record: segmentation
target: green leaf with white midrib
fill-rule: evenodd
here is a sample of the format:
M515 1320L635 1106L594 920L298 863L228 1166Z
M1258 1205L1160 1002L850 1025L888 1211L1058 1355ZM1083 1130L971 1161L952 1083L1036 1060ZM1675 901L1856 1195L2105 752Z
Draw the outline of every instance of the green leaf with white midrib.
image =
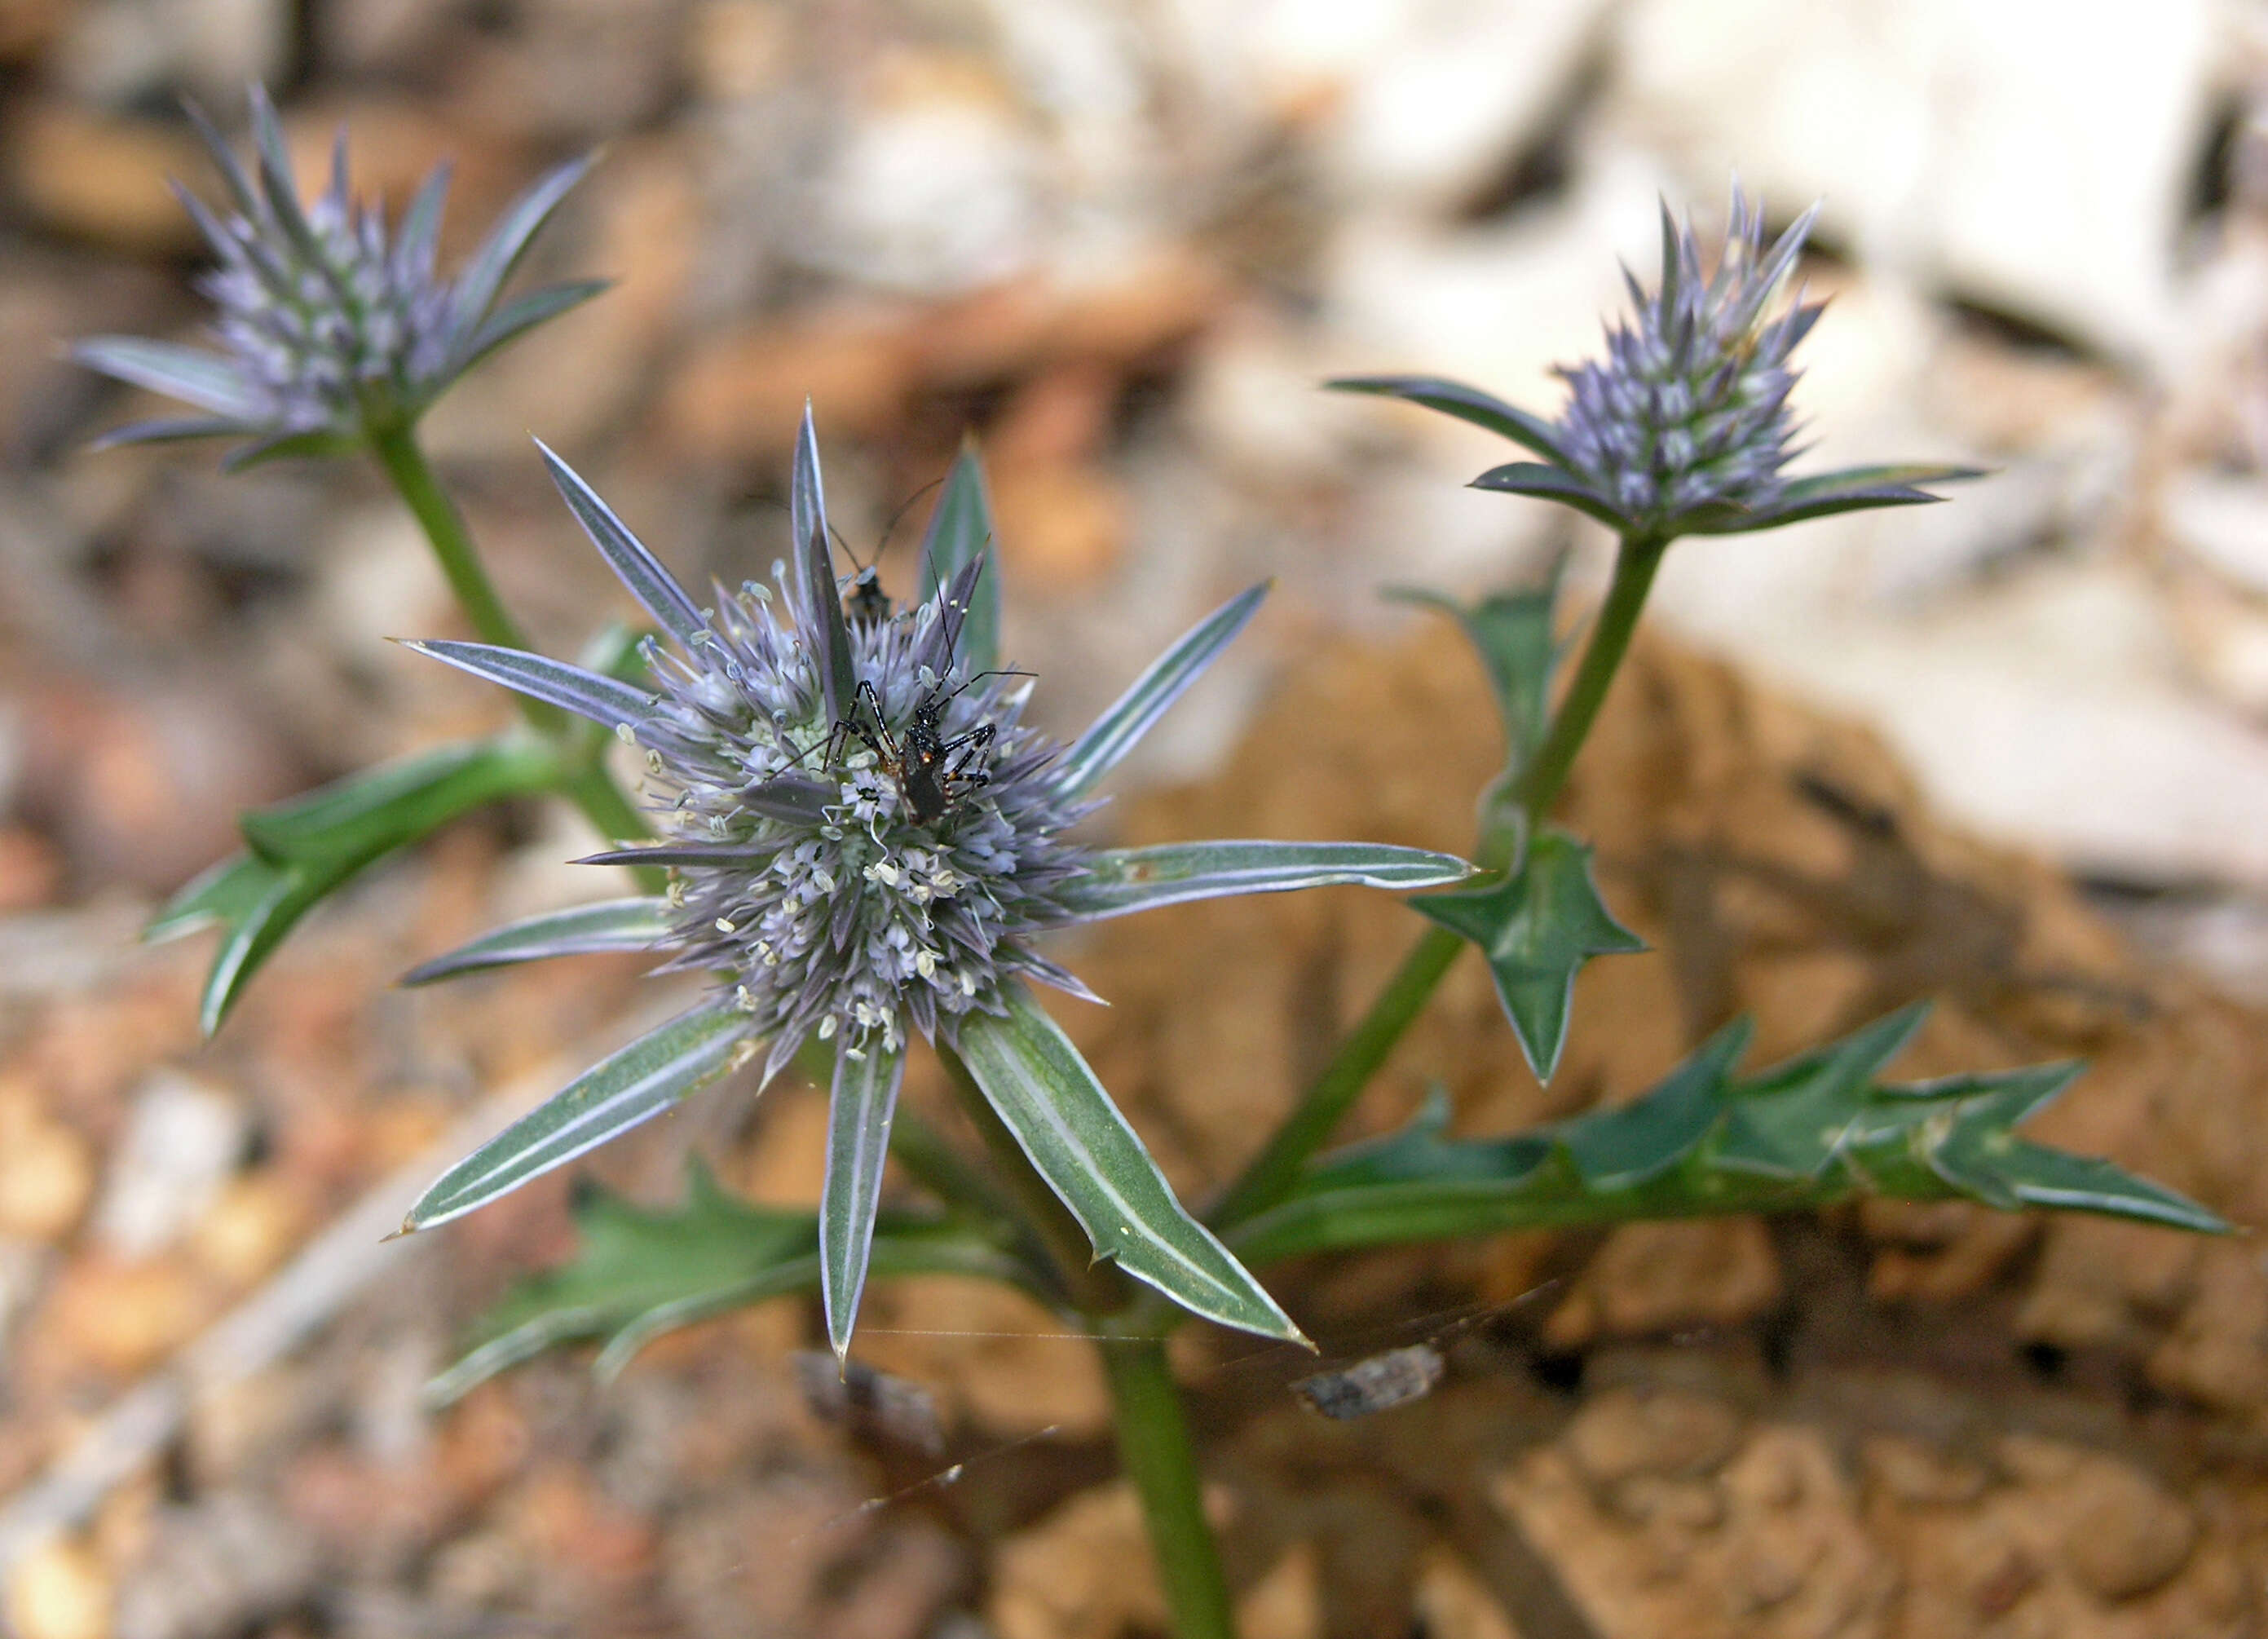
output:
M658 1115L734 1067L748 1037L747 1017L725 996L706 1000L611 1055L444 1174L415 1203L403 1221L403 1234L434 1227L487 1204Z
M1071 1043L1021 986L1012 984L1002 992L1005 1016L971 1014L961 1023L957 1049L985 1097L1037 1170L1079 1222L1097 1253L1193 1313L1234 1329L1304 1342L1303 1336L1246 1268L1182 1207L1144 1145Z
M1156 659L1116 702L1103 711L1065 753L1056 769L1055 783L1066 796L1085 795L1127 756L1151 726L1195 682L1250 620L1273 583L1263 582L1233 598L1193 626Z
M1472 875L1473 867L1457 856L1386 844L1219 839L1129 849L1098 850L1090 857L1086 872L1058 891L1058 899L1082 920L1094 920L1204 898L1347 885L1405 891L1454 884Z
M838 1050L830 1096L828 1142L821 1207L821 1244L824 1305L830 1343L839 1358L847 1352L865 1278L892 1120L904 1072L905 1053L872 1042L856 1056L846 1045Z
M1893 1014L1830 1047L1744 1080L1730 1073L1748 1037L1744 1023L1728 1027L1640 1099L1496 1140L1448 1140L1447 1103L1437 1099L1403 1130L1321 1158L1284 1202L1231 1233L1237 1251L1256 1262L1332 1251L1531 1229L1823 1207L1865 1196L1919 1201L1963 1200L2008 1211L2029 1207L2079 1210L2197 1232L2226 1232L2228 1226L2206 1207L2109 1162L2056 1150L2018 1136L2012 1128L2070 1082L2077 1067L2058 1064L1914 1084L1883 1084L1873 1078L1918 1024L1919 1008Z
M571 955L638 952L649 949L671 929L673 914L666 897L639 897L581 904L525 919L497 928L447 953L413 968L397 982L411 987L499 966Z

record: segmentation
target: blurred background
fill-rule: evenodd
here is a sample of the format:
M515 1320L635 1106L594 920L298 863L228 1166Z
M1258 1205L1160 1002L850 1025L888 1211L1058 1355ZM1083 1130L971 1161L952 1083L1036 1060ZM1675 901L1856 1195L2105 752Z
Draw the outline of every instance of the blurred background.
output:
M500 982L459 1001L383 994L388 973L491 918L608 890L565 817L465 825L313 920L213 1049L193 1041L199 949L132 949L151 904L233 846L235 810L504 716L493 697L380 641L454 630L420 536L387 491L351 463L284 464L224 479L214 451L80 447L149 406L58 357L63 340L102 330L194 339L199 245L166 179L214 190L179 98L239 130L248 82L274 89L309 182L343 125L361 187L398 203L437 160L456 162L445 263L543 166L603 144L606 157L537 246L537 273L619 281L472 379L427 424L507 595L555 653L625 608L541 476L527 436L560 448L683 577L762 575L784 544L788 440L811 396L838 526L903 587L932 482L973 428L990 466L1014 657L1040 673L1042 719L1075 726L1205 608L1272 574L1270 611L1130 771L1152 786L1208 775L1284 682L1347 639L1407 644L1414 618L1374 595L1393 582L1482 591L1572 551L1579 589L1601 573L1602 538L1538 504L1462 490L1503 448L1474 428L1314 388L1349 371L1443 373L1544 412L1623 299L1618 262L1653 281L1660 201L1714 225L1736 174L1779 225L1824 200L1803 278L1830 300L1798 395L1819 465L1954 459L1994 469L1954 502L1681 546L1655 599L1665 626L1771 689L1866 724L1911 771L1915 812L2053 863L2161 970L2268 1000L2268 11L2233 0L0 0L0 1332L11 1363L0 1451L9 1619L24 1639L346 1633L1115 1634L1143 1611L1032 1615L1001 1588L1062 1585L1127 1544L1077 1346L964 1362L975 1444L1008 1477L957 1517L861 1502L930 1477L743 1386L803 1333L786 1314L599 1398L567 1362L433 1423L415 1392L513 1266L564 1251L563 1192L461 1225L448 1268L381 1261L357 1229L295 1298L270 1274L392 1167L422 1165L481 1089L556 1075L599 1018L651 1003L621 970ZM1578 1597L1523 1612L1497 1593L1551 1532L1512 1509L1513 1544L1443 1561L1413 1537L1387 1606L1436 1639L1717 1633ZM1913 1633L2256 1632L2258 1576L2176 1621L2112 1573L2044 1627L1994 1627L2047 1572L2019 1553L1976 1621ZM1348 1594L1249 1547L1261 1635L1387 1632ZM1844 1613L1758 1596L1751 1633L1886 1633L1858 1592ZM996 1549L1061 1497L1093 1502L1021 1573ZM2258 1442L2263 1311L2238 1339L2242 1439ZM1471 729L1424 714L1375 730L1407 762ZM70 1467L86 1432L120 1436L120 1407L144 1416L109 1470ZM2199 1525L2148 1513L2135 1530L2189 1566ZM1908 1467L1891 1485L1966 1505L1968 1479ZM272 1330L214 1344L214 1322L251 1298ZM921 1325L985 1327L967 1295ZM1805 1564L1860 1551L1830 1532Z

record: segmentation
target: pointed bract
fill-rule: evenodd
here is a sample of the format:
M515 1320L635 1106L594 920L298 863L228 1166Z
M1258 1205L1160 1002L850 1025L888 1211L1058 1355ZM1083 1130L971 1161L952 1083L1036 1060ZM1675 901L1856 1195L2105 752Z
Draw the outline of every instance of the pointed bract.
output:
M330 454L415 420L456 380L486 355L596 294L604 285L585 280L532 292L499 308L497 301L529 240L590 164L583 159L553 170L510 208L459 280L438 277L433 263L447 179L439 168L417 190L390 245L381 207L352 199L342 132L335 146L330 185L310 203L298 197L279 119L262 89L249 93L254 163L249 173L198 109L188 111L225 184L233 210L219 217L181 189L182 201L218 261L198 285L217 306L217 352L116 337L91 338L73 351L90 368L214 411L225 420L202 432L251 439L231 469L282 455ZM107 439L115 444L157 436L145 431ZM178 423L166 437L196 436Z
M1359 377L1331 382L1332 388L1401 398L1498 432L1541 458L1491 468L1474 487L1550 500L1584 513L1628 537L1665 542L1683 535L1749 532L1862 507L1912 504L1938 498L1918 486L1977 476L1964 468L1912 469L1905 479L1868 483L1859 473L1790 482L1782 470L1793 455L1792 356L1822 310L1798 296L1777 318L1767 317L1792 275L1819 207L1809 209L1766 248L1762 210L1735 184L1722 247L1711 270L1690 222L1681 225L1662 203L1660 280L1652 294L1625 269L1633 314L1608 329L1605 358L1559 367L1569 397L1557 422L1547 423L1473 388L1430 377Z

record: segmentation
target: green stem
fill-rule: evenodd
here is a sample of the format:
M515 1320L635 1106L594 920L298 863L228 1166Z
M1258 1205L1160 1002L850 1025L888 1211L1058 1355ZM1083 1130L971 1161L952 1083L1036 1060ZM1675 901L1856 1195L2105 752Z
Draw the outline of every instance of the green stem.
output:
M1594 623L1582 661L1555 715L1544 743L1521 773L1513 793L1531 830L1543 819L1562 789L1628 649L1668 543L1653 535L1625 536L1618 553L1608 595Z
M1462 937L1439 926L1429 927L1274 1135L1219 1200L1209 1217L1217 1229L1248 1220L1279 1202L1292 1189L1304 1163L1330 1135L1414 1020L1465 945ZM1522 770L1509 795L1517 810L1510 823L1484 824L1484 832L1499 837L1530 835L1561 791L1628 649L1667 546L1666 540L1641 535L1624 539L1611 583L1578 668L1536 755ZM1482 862L1500 870L1513 861L1491 858Z
M397 424L369 432L370 446L423 529L453 594L481 640L498 646L526 650L530 646L504 605L482 562L460 510L431 469L410 425ZM518 697L529 720L556 739L566 727L566 715L550 705Z
M1307 1159L1325 1142L1421 1009L1465 945L1461 936L1438 926L1430 927L1292 1112L1208 1215L1216 1229L1233 1225L1269 1208L1287 1194Z
M370 447L418 522L462 610L482 642L525 651L530 646L505 608L486 571L460 512L431 469L409 423L394 423L369 432ZM604 737L595 737L565 758L558 787L606 839L637 840L652 834L641 814L603 767ZM514 698L530 725L565 749L575 742L577 725L556 706L515 694ZM643 888L658 892L666 885L666 874L650 867L635 871Z
M1150 1337L1129 1337L1105 1342L1100 1347L1110 1390L1122 1465L1137 1488L1176 1639L1235 1639L1233 1609L1211 1529L1204 1514L1200 1478L1178 1388L1173 1380L1163 1340Z
M965 1115L976 1129L999 1178L1014 1199L1020 1214L1055 1265L1056 1272L1078 1310L1090 1318L1121 1313L1134 1298L1130 1283L1111 1265L1098 1261L1084 1229L1029 1161L1014 1135L998 1116L960 1056L941 1040L936 1047Z

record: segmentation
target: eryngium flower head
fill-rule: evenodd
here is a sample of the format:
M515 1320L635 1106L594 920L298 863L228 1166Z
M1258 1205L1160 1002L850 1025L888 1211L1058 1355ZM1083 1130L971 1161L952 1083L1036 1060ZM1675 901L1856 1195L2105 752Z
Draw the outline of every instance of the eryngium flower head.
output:
M591 537L667 636L645 648L651 689L515 650L457 642L414 645L423 652L600 723L642 749L665 841L594 856L593 862L667 866L670 892L540 917L495 933L411 974L414 982L535 957L602 950L659 950L665 968L712 975L706 1000L618 1052L444 1176L410 1211L405 1230L446 1222L647 1119L760 1050L769 1075L815 1038L835 1057L828 1171L819 1226L820 1275L833 1340L846 1347L866 1264L888 1133L910 1035L930 1036L958 1054L974 1084L1107 1257L1201 1315L1277 1336L1298 1332L1227 1250L1187 1214L1071 1041L1031 1002L1024 978L1089 994L1030 942L1046 930L1193 899L1345 882L1408 890L1461 882L1471 868L1454 857L1370 843L1204 842L1135 849L1085 848L1063 833L1092 808L1094 788L1250 618L1266 588L1252 587L1185 634L1076 741L1061 745L1023 722L1026 676L997 668L998 602L984 550L991 535L975 456L965 453L948 480L923 552L924 597L906 611L847 614L829 554L814 435L806 414L792 484L792 570L698 606L593 491L547 451L555 480Z
M928 1038L972 1008L998 1013L1003 978L1018 971L1084 994L1084 986L1027 947L1032 934L1077 919L1060 890L1088 869L1087 852L1062 836L1093 805L1060 790L1055 779L1063 748L1021 720L1028 680L1012 673L973 674L954 654L969 593L941 594L889 620L845 623L850 668L858 681L850 701L831 703L814 646L782 617L773 589L754 582L719 595L686 649L645 648L659 693L647 713L617 729L643 749L674 872L671 967L728 974L752 1035L769 1039L768 1075L814 1034L853 1056L902 1048L908 1024Z
M1798 299L1768 323L1765 315L1790 273L1817 212L1815 204L1765 250L1763 212L1734 186L1726 238L1711 276L1690 220L1681 227L1663 205L1661 284L1651 299L1626 268L1624 275L1637 309L1633 320L1609 327L1607 358L1557 367L1571 393L1556 428L1567 466L1623 518L1663 533L1676 533L1681 521L1768 511L1779 498L1793 423L1787 401L1797 374L1786 362L1823 308Z
M1635 314L1608 329L1606 358L1557 368L1570 388L1567 406L1553 423L1461 383L1433 377L1363 377L1333 380L1331 387L1406 399L1498 432L1542 458L1493 468L1473 485L1558 501L1595 517L1628 538L1663 543L1681 535L1736 533L1767 528L1843 511L1939 500L1920 486L1980 476L1974 469L1939 466L1860 467L1794 480L1783 476L1794 424L1789 397L1800 373L1788 361L1824 307L1797 299L1772 315L1818 210L1815 204L1766 248L1763 210L1734 185L1726 238L1711 271L1690 220L1681 226L1663 203L1660 285L1651 296L1625 269Z
M497 349L605 289L603 281L580 281L537 289L498 308L497 299L529 241L589 164L577 159L549 173L512 205L458 278L442 279L434 267L448 167L436 167L418 190L390 240L382 209L351 196L343 131L335 141L328 189L302 206L273 106L256 85L249 93L255 160L248 174L212 126L192 107L189 114L210 151L235 209L217 217L177 183L176 191L218 259L197 286L220 310L212 331L219 353L121 336L89 338L73 351L89 367L195 405L203 416L138 423L104 436L99 445L231 435L253 440L231 457L232 469L280 454L318 454L351 447L373 432L409 425L466 371Z

